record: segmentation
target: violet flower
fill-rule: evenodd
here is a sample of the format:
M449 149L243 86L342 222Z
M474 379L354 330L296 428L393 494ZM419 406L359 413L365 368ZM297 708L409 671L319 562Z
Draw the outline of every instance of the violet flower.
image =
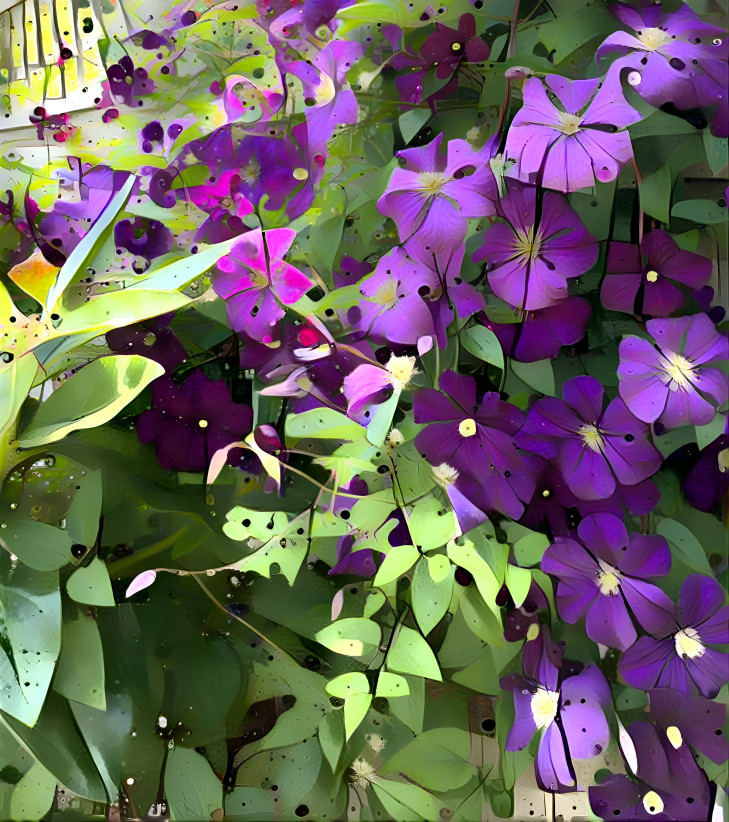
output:
M211 380L198 370L179 385L166 376L158 378L152 386L152 408L140 415L137 425L137 436L142 443L154 443L158 460L161 466L168 470L195 472L204 470L213 454L233 442L241 440L251 431L253 415L250 407L233 403L228 385L223 380ZM240 449L233 449L228 456L228 464L238 464L241 454Z
M729 399L729 387L727 376L719 369L708 367L712 362L729 359L729 342L726 336L718 332L709 317L703 314L670 319L654 319L646 322L646 328L656 344L630 335L622 340L619 347L620 363L618 369L620 395L634 415L647 423L658 421L668 429L687 424L700 425L709 423L714 417L715 408Z
M157 220L152 220L137 216L132 219L125 219L116 223L114 227L114 238L117 247L128 250L132 254L143 258L148 261L165 254L170 251L175 241L174 235L166 226Z
M665 12L661 6L643 0L637 9L623 3L613 3L610 8L624 26L631 29L635 34L619 31L612 34L601 44L596 53L596 61L609 53L622 55L611 65L609 72L617 75L621 69L629 68L628 81L640 96L656 108L670 102L682 111L707 106L718 106L712 122L712 132L723 137L729 135L729 108L726 89L729 85L729 41L725 30L705 22L688 6L683 3L675 12Z
M484 234L481 246L473 257L474 262L487 260L489 284L496 295L518 309L529 311L546 308L557 303L567 296L567 280L585 273L596 263L599 248L596 240L584 227L565 197L553 192L544 193L537 225L537 189L512 182L506 195L497 205L497 215L504 219L506 223L494 222Z
M468 217L480 217L494 214L497 195L496 182L491 170L487 152L474 150L465 140L457 139L449 140L445 157L441 151L444 135L440 134L426 146L399 151L397 156L404 165L393 170L387 188L376 204L381 213L392 218L397 225L401 240L405 241L417 234L417 241L427 250L437 250L458 245L465 237Z
M456 71L461 62L475 63L487 60L490 54L490 48L481 37L476 34L476 25L474 15L467 13L460 16L457 30L436 22L436 32L427 37L421 48L421 56L431 64L436 66L436 76L441 79L447 79Z
M687 475L683 483L683 490L687 500L692 506L702 511L709 512L729 490L729 417L725 425L725 432L710 443L702 450L698 459Z
M644 635L622 655L618 669L621 676L628 684L645 689L669 687L688 693L697 692L708 698L714 698L725 683L729 682L729 656L708 646L715 644L729 644L729 605L724 605L725 592L716 580L708 576L693 573L684 580L679 596L675 632L659 639Z
M523 415L515 406L500 399L499 394L494 392L486 393L479 404L477 400L475 379L447 370L440 376L439 385L441 390L423 389L415 393L413 406L415 422L428 424L415 438L416 448L432 465L445 473L450 469L471 478L478 489L478 498L470 500L483 510L498 510L516 519L520 517L535 488L535 465L516 449L513 438L523 423Z
M231 327L236 331L244 331L253 338L269 344L280 337L279 320L286 314L279 301L288 306L301 298L314 284L304 273L282 259L291 246L296 232L288 228L272 229L263 233L259 227L241 236L233 245L230 252L216 263L218 271L213 278L213 286L217 294L226 300L226 308Z
M661 455L648 439L648 426L632 415L621 398L616 398L603 410L604 388L596 378L578 375L563 385L563 400L547 397L537 401L529 411L525 425L515 438L519 446L556 462L571 491L580 499L605 499L613 494L617 485L634 485L648 478L657 471L661 463Z
M589 797L592 810L603 819L618 819L649 820L686 822L690 820L703 821L709 818L711 806L711 793L707 778L685 745L675 747L672 740L663 730L645 722L637 722L630 725L627 732L635 749L638 781L634 781L622 774L613 775L599 785L589 786Z
M609 744L610 732L604 712L611 702L610 688L599 668L588 666L577 675L565 677L561 682L560 669L546 659L544 650L538 665L532 664L529 646L541 643L541 633L538 639L525 643L523 654L525 676L515 674L502 678L500 683L502 690L512 690L515 704L515 721L507 737L505 749L509 751L519 751L524 749L537 731L542 731L535 766L536 780L541 790L559 792L577 790L571 759L589 759L599 754Z
M708 258L680 249L665 230L654 230L644 236L640 247L628 243L614 242L609 247L607 266L608 273L603 282L600 296L603 306L610 310L628 313L646 314L653 317L666 317L678 310L683 304L685 297L680 285L690 290L698 290L709 281L712 271L712 262Z
M523 88L523 105L514 118L508 131L504 155L517 161L509 174L521 180L565 192L593 186L596 178L600 183L615 180L623 165L633 157L629 134L624 127L641 120L641 115L625 102L618 75L609 75L603 83L599 78L571 81L558 75L546 75L546 84L550 97L541 80L535 77L525 80Z
M578 539L558 537L545 553L541 564L542 570L558 579L556 601L560 616L571 625L586 615L586 630L589 637L600 644L624 650L635 642L637 635L628 607L640 625L649 632L661 631L671 619L673 610L672 602L663 591L645 580L667 575L672 559L666 539L657 535L628 534L622 520L610 513L585 516L577 530Z

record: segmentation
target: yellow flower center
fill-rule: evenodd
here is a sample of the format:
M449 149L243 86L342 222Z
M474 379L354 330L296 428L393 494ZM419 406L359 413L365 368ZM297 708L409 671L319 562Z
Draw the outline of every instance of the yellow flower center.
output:
M580 427L577 432L582 439L584 444L596 453L600 453L604 447L604 440L596 425L592 424L585 424Z
M416 373L415 367L416 358L413 356L392 356L386 365L387 369L403 388L408 383L412 376Z
M463 420L459 423L458 431L460 435L465 438L475 435L476 431L476 425L475 421L471 418Z
M579 130L582 119L580 116L565 112L560 112L559 114L560 126L556 127L566 135L575 135Z
M382 305L386 309L391 309L398 303L397 292L397 282L391 278L387 278L389 279L378 288L374 296L374 301Z
M433 476L437 484L443 488L447 488L449 486L454 484L458 478L460 472L455 468L446 463L443 463L432 467Z
M538 730L549 726L555 718L558 709L559 693L541 687L532 697L530 706L534 721Z
M726 448L719 452L718 457L718 465L720 473L726 473L729 469L729 448Z
M518 256L527 258L532 261L536 259L540 251L542 243L542 237L538 234L535 236L534 226L529 228L528 233L518 232L515 242L515 246Z
M646 280L651 283L657 282L659 275L658 271L653 270L649 270L646 275Z
M620 585L619 572L611 566L601 560L598 560L600 568L596 575L596 583L601 594L605 596L617 596L619 591Z
M659 28L648 28L638 33L637 37L647 51L654 51L671 42L671 36L666 32Z
M687 390L691 382L691 377L695 368L691 362L681 355L673 353L670 353L664 357L663 368L665 373L676 386L669 384L669 388L674 391L678 389Z
M690 627L679 630L674 636L676 653L680 656L692 659L702 658L706 650L705 646L701 643L699 634L695 629Z
M675 749L679 749L681 746L683 741L682 739L682 735L679 728L675 726L671 726L666 729L666 734L668 739L670 743Z
M447 175L441 172L421 172L418 176L421 190L427 194L432 195L439 193L440 189L451 179Z
M664 808L664 804L661 798L655 791L651 790L644 795L643 800L643 805L647 813L654 815L661 813Z

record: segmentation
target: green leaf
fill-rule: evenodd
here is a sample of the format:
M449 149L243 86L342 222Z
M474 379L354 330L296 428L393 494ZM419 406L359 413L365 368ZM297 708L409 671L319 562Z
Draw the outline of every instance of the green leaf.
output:
M381 630L379 625L369 619L359 618L346 618L337 621L317 632L316 641L338 654L349 656L363 656L371 653L378 648L381 640Z
M289 534L284 538L274 537L252 554L239 561L235 566L239 571L252 571L270 579L272 566L277 564L279 573L285 576L290 585L294 584L297 574L307 554L308 542L305 536L300 537L293 537Z
M2 551L0 555L0 618L4 624L4 640L0 648L0 680L5 684L0 696L0 709L29 725L33 725L37 719L49 688L60 649L61 635L61 608L57 571L41 572L20 564L13 568L9 555ZM12 651L12 661L7 654Z
M673 552L693 571L713 575L712 570L705 552L695 535L683 524L671 519L661 519L656 526L656 533L664 537L669 543Z
M495 365L503 371L504 367L504 354L500 343L494 332L482 325L474 325L462 332L460 338L463 345L468 351L480 360Z
M346 699L353 695L370 693L370 688L368 680L365 674L361 672L350 672L338 676L328 682L325 688L326 692L331 696Z
M402 385L398 384L393 387L393 392L389 398L383 403L376 406L373 414L366 428L366 433L367 441L373 445L379 446L384 442L385 438L392 427L392 420L398 404L402 389Z
M511 564L507 564L505 582L514 602L515 606L518 608L522 605L530 589L532 578L531 573L526 569Z
M393 819L412 820L412 812L427 820L436 820L440 818L439 813L440 804L437 799L417 785L385 779L381 779L371 784L375 793Z
M405 696L409 695L410 691L408 683L405 677L382 670L380 670L378 677L376 691L376 696L381 697L389 697Z
M441 554L435 554L421 559L416 567L413 577L411 597L414 613L423 634L427 636L430 632L440 621L447 611L452 595L455 570L447 557Z
M29 427L19 436L18 441L22 447L32 447L47 444L58 440L75 430L97 427L111 420L150 383L165 372L163 366L152 360L136 355L117 355L101 358L90 363L60 385L40 407Z
M425 680L419 676L403 676L409 689L409 698L402 700L395 699L389 703L390 713L416 734L420 734L423 728L425 705Z
M174 291L181 290L189 286L192 282L211 268L224 256L229 253L234 242L238 240L237 237L230 240L200 249L197 254L185 256L179 259L156 266L152 266L141 276L137 278L127 290L136 291Z
M89 548L94 545L99 531L102 501L102 473L100 469L95 471L87 472L86 476L80 479L80 487L76 493L66 516L66 530L75 543L80 544Z
M287 529L289 521L286 513L279 511L275 512L257 511L240 506L236 506L226 514L227 521L223 526L223 531L229 538L239 541L245 540L251 537L261 541L267 541L273 535L280 536Z
M717 413L712 421L705 425L699 426L695 426L696 440L699 448L703 449L723 433L725 422L725 418L723 414Z
M112 196L100 215L68 257L58 273L55 283L49 290L45 304L48 315L52 314L58 301L68 285L76 279L85 276L86 267L93 267L94 258L101 244L111 232L115 219L126 203L137 178L131 173L119 191Z
M86 566L78 567L69 578L66 584L67 593L75 601L83 604L99 606L114 606L115 602L107 567L97 556Z
M39 762L35 761L14 787L11 799L10 808L13 820L40 820L49 810L55 797L56 783L56 777L51 773Z
M338 711L329 711L321 720L318 729L318 735L320 746L325 757L329 763L333 772L336 771L338 762L345 743L343 716L342 712Z
M70 699L102 710L106 708L103 650L98 628L95 620L78 608L74 619L65 619L62 626L62 650L53 681L53 689L58 693Z
M493 570L477 549L472 540L466 540L463 546L451 541L448 546L448 555L453 563L464 568L472 574L484 603L500 618L500 610L496 604L496 597L500 590L503 580L497 578Z
M550 544L550 539L545 535L537 532L533 532L518 539L514 544L514 554L519 565L523 567L528 567L535 566L539 564L544 553Z
M516 376L529 387L544 395L555 396L555 384L552 363L551 359L546 359L530 363L522 363L514 360L510 360L511 369Z
M408 144L412 139L428 121L430 119L431 113L429 109L423 109L415 108L407 111L399 116L398 121L402 138L405 144Z
M398 633L387 655L386 664L388 670L400 673L413 675L443 681L436 658L431 648L423 637L416 631L405 626L401 625Z
M17 357L6 367L0 366L0 435L2 435L15 420L19 410L25 401L32 386L38 371L39 365L35 355L28 353L23 356Z
M468 733L457 728L435 728L424 732L386 761L382 768L382 773L401 772L425 788L435 791L446 791L458 788L466 784L473 774L473 766L466 761L470 752L470 738Z
M348 741L364 719L368 712L373 699L371 693L358 693L346 698L344 706L344 719L345 739Z
M669 214L673 177L670 165L666 164L661 166L657 171L644 178L639 185L639 193L641 208L648 214L666 224L670 223L670 214Z
M170 817L173 821L196 822L208 822L214 811L223 808L222 786L206 759L194 750L176 747L169 753L166 764L164 782L166 799L169 807Z
M671 210L671 216L675 218L679 218L691 221L698 224L707 225L721 224L729 220L729 212L726 207L720 207L716 201L704 199L696 199L679 202L675 204Z
M392 548L387 554L376 574L373 584L379 588L397 579L409 570L417 560L420 555L419 551L412 545L400 545Z
M701 134L708 164L713 175L717 176L722 171L729 161L729 148L726 138L716 137L708 128L701 131Z
M364 437L366 433L364 428L338 411L328 408L318 408L298 414L292 414L287 417L285 426L286 436L296 439L308 438L325 439L343 439L356 440Z
M409 519L410 532L415 543L421 550L426 552L443 546L459 532L456 518L454 512L449 506L445 506L432 496L428 495L415 504Z
M476 659L464 668L450 676L453 681L484 694L499 695L501 691L499 680L501 673L521 650L524 643L520 642L505 642L502 648L491 645L487 645L481 649Z
M55 571L70 562L72 558L70 550L72 542L67 533L56 527L32 520L10 519L6 527L0 533L0 544L19 558L22 563L38 571Z
M474 589L470 588L461 593L460 604L460 609L465 622L468 627L481 641L497 648L503 647L503 629L500 612L493 598L487 603Z

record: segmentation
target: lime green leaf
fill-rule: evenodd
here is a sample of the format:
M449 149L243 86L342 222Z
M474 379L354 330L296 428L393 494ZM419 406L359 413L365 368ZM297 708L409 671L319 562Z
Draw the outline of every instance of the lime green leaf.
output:
M381 627L369 619L359 618L346 618L337 621L317 632L315 640L336 653L348 656L361 656L369 654L378 648L381 640Z
M381 779L372 784L375 793L393 819L412 819L412 812L427 820L435 820L439 819L440 804L436 798L417 785L385 779ZM402 812L402 808L406 809L405 815Z
M346 698L344 706L344 719L345 739L348 741L364 719L368 713L372 700L372 695L369 693L358 693Z
M103 606L114 606L115 603L107 567L97 556L87 566L77 568L69 578L66 584L66 589L70 597L77 602L88 605Z
M416 567L413 578L411 599L415 616L422 631L426 636L440 621L447 611L452 596L454 575L455 570L447 557L441 554L438 554L422 558Z
M28 428L19 436L18 441L22 447L32 447L56 441L76 430L96 427L111 420L150 383L164 372L163 366L152 360L136 355L120 355L101 358L90 363L60 385L41 406Z
M64 531L56 527L32 520L9 520L6 528L0 531L0 543L19 558L22 563L38 571L52 571L57 570L71 561L71 550L72 541Z
M0 366L0 436L13 423L31 388L38 372L39 365L35 355L29 353L21 357L17 357L6 367Z
M270 539L267 543L252 554L236 563L235 567L241 571L253 571L270 579L272 565L277 564L279 573L285 576L291 586L293 585L298 571L306 556L308 548L308 540L304 537L298 538L289 535L281 540L278 536Z
M500 618L500 611L495 601L503 580L497 578L492 568L480 554L471 540L466 540L463 546L451 541L448 546L448 555L453 563L464 568L472 574L476 583L479 592L485 604Z
M456 518L452 509L443 505L432 496L428 495L415 504L409 520L410 531L415 544L426 552L443 546L459 532Z
M197 254L187 256L149 269L132 284L127 290L136 291L170 291L181 290L189 286L193 281L206 272L222 258L225 254L229 253L232 245L238 238L234 238L224 242L200 249Z
M531 567L539 564L544 553L550 544L549 538L544 534L533 532L518 539L514 544L514 554L519 565L523 567Z
M94 545L99 529L102 501L102 470L90 471L80 479L80 487L77 491L66 517L66 528L70 537L75 543L80 544L89 548Z
M368 694L370 691L369 683L365 674L361 672L351 672L340 675L329 681L325 687L325 691L332 696L344 699L356 694Z
M470 752L470 738L468 733L457 728L450 727L432 729L424 732L390 758L383 766L382 773L402 772L423 787L435 791L445 791L458 788L466 784L473 775L473 766L466 761Z
M392 427L392 419L397 407L402 389L401 384L396 384L393 388L393 392L389 398L383 403L375 407L374 412L366 428L366 436L368 441L373 445L380 445L384 442L385 438Z
M409 570L416 561L420 555L417 549L411 545L401 545L390 549L377 572L373 585L381 587L397 579Z
M330 439L344 439L355 440L363 437L366 433L364 428L338 411L328 408L318 408L298 414L293 414L287 417L285 430L286 436L296 439L307 438Z
M196 751L176 746L168 755L165 769L164 786L171 819L175 822L209 822L211 815L217 810L223 808L222 786L206 759Z
M670 543L673 553L681 559L691 570L707 574L713 574L705 552L694 534L683 524L671 519L661 519L656 528L656 533L662 536Z
M381 670L378 676L376 691L376 696L381 697L388 697L407 696L410 692L409 686L407 680L402 676L387 671Z
M39 762L35 761L15 786L11 797L10 808L12 818L18 820L39 820L49 811L55 797L56 783L56 777L52 774Z
M442 678L436 658L432 650L424 638L416 631L405 626L401 626L387 656L386 663L388 670L401 673L424 677L440 681Z
M500 342L492 330L481 325L473 325L460 335L460 339L464 347L472 354L480 360L494 365L503 370L504 366L504 355Z
M230 538L237 541L245 540L251 537L261 541L269 540L273 535L280 536L288 527L288 516L283 512L265 512L257 511L240 506L236 506L226 514L227 521L223 526L223 532Z
M409 698L404 700L394 700L389 703L390 713L398 719L416 734L420 734L423 729L425 706L425 681L421 676L402 676L409 688Z
M522 605L530 589L532 578L531 573L526 569L511 564L507 564L505 582L517 608Z
M381 590L373 590L368 594L363 611L363 617L368 618L375 614L386 603L386 596Z
M62 627L62 651L53 681L53 690L70 699L104 711L106 707L103 650L99 631L95 620L79 609L73 619L64 620Z

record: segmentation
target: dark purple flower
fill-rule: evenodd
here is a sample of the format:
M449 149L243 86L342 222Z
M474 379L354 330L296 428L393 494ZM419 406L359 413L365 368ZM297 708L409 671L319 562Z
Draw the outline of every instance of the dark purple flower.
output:
M729 420L725 426L725 433L718 437L703 449L698 459L685 478L683 485L684 494L689 503L699 510L709 512L714 506L729 490L729 437Z
M436 32L432 34L426 39L421 48L422 57L431 64L436 66L436 77L443 79L447 79L455 72L461 62L475 63L487 60L490 54L490 48L476 32L475 17L469 13L460 17L457 30L436 22Z
M417 423L430 423L415 438L416 449L435 467L445 471L449 468L467 476L476 484L478 497L470 500L483 510L497 510L517 519L525 509L523 503L530 499L535 487L535 466L516 449L513 438L523 423L523 415L516 407L500 399L497 392L486 393L478 405L475 379L447 370L440 376L439 385L441 390L423 389L414 394L414 416Z
M603 711L611 702L610 689L602 673L595 666L589 666L574 676L569 676L560 682L560 670L543 656L540 665L532 667L528 662L527 649L540 640L532 640L524 646L524 677L514 674L503 678L500 683L503 690L512 690L516 712L514 724L508 734L505 749L509 751L523 750L530 742L536 731L543 730L538 749L535 770L538 784L542 790L559 792L577 790L571 759L589 759L604 751L611 734Z
M131 219L125 219L116 223L114 227L114 237L117 248L127 249L130 253L148 260L164 255L171 249L175 241L174 236L168 228L157 220L151 220L138 216Z
M283 260L283 256L291 246L296 232L288 228L272 229L263 233L259 227L248 232L235 241L229 253L217 262L218 271L213 278L213 286L217 294L226 300L226 309L233 330L244 331L251 337L266 343L276 340L280 337L279 321L286 313L277 300L286 305L294 303L314 284L308 277L296 268Z
M712 362L729 358L729 342L726 336L718 332L709 317L703 314L670 319L656 319L646 322L646 329L655 342L655 346L647 340L629 336L622 340L619 347L620 363L618 369L620 395L634 415L645 422L658 421L668 429L687 424L700 425L709 423L714 417L715 407L724 403L729 397L729 386L726 375L716 368L708 367Z
M660 639L644 636L625 652L619 663L619 673L628 684L645 689L669 687L686 693L697 692L712 699L729 680L729 656L708 646L729 643L729 606L724 605L725 592L716 580L708 576L693 573L684 580L679 596L675 632Z
M706 106L718 106L712 122L712 131L719 136L727 136L729 132L729 107L727 103L727 88L729 84L729 44L726 31L703 21L689 6L682 4L675 12L665 12L660 5L643 0L637 9L623 3L613 3L610 8L623 25L633 30L635 34L620 31L610 35L596 51L596 60L607 54L615 53L622 55L610 66L610 73L619 73L621 69L629 68L628 81L642 98L657 107L670 102L681 110L689 110Z
M435 251L456 246L464 239L467 228L467 217L479 217L494 214L497 195L496 182L490 167L487 152L474 150L465 140L455 139L448 141L446 156L441 151L444 135L440 134L429 145L399 151L398 156L404 165L393 171L386 189L377 204L381 213L392 218L397 225L400 237L403 242L417 234L417 240L426 251Z
M684 302L684 293L677 283L696 291L709 281L712 271L712 262L708 258L680 249L665 230L655 230L645 235L640 247L628 243L616 242L610 244L607 265L608 274L603 282L600 296L603 306L610 310L649 315L653 317L666 317L680 308Z
M193 472L204 470L213 454L233 442L241 440L251 431L253 417L251 408L233 403L229 388L223 380L210 380L201 371L196 371L179 385L167 377L160 377L152 386L152 408L140 415L137 426L138 439L146 443L154 442L159 463L164 469ZM228 463L235 464L240 460L240 450L234 449L228 456Z
M537 221L536 188L512 182L506 195L497 205L497 214L506 221L493 223L484 234L482 245L473 257L474 262L487 260L489 284L496 295L516 308L529 311L546 308L559 302L567 296L567 280L585 273L594 265L598 255L598 244L595 238L586 231L565 197L552 191L544 194L538 226Z
M517 161L510 175L526 182L535 182L546 187L566 192L593 186L596 178L600 183L615 180L623 165L633 157L629 134L624 127L641 120L641 115L625 102L618 75L610 75L602 83L599 78L572 81L558 75L546 75L546 84L553 97L549 97L541 80L533 76L526 80L523 87L523 105L514 118L509 129L505 146L505 156Z
M558 537L545 553L541 562L542 571L558 578L556 601L560 616L571 625L586 615L586 630L589 637L600 644L624 650L635 642L637 635L628 607L640 625L651 633L659 631L672 620L673 605L665 593L645 579L666 575L670 571L671 555L666 539L657 535L628 534L622 520L611 513L587 515L576 530L579 539Z
M125 54L118 62L108 66L107 71L108 80L102 84L104 91L102 97L97 103L98 107L106 108L110 105L117 105L121 102L129 106L138 107L143 103L138 98L150 94L155 91L155 84L149 77L148 72L142 67L135 68L133 59Z
M161 317L154 318L141 323L107 331L105 336L108 347L113 352L123 354L137 354L159 362L169 375L187 356L186 350L175 334L169 327L174 315L168 314Z
M572 492L581 499L604 499L613 495L617 484L634 485L653 475L661 465L661 455L648 439L648 426L633 416L621 399L616 398L603 410L604 388L596 378L579 375L563 385L563 400L549 397L537 401L530 410L525 425L515 439L520 446L550 460L555 460Z

